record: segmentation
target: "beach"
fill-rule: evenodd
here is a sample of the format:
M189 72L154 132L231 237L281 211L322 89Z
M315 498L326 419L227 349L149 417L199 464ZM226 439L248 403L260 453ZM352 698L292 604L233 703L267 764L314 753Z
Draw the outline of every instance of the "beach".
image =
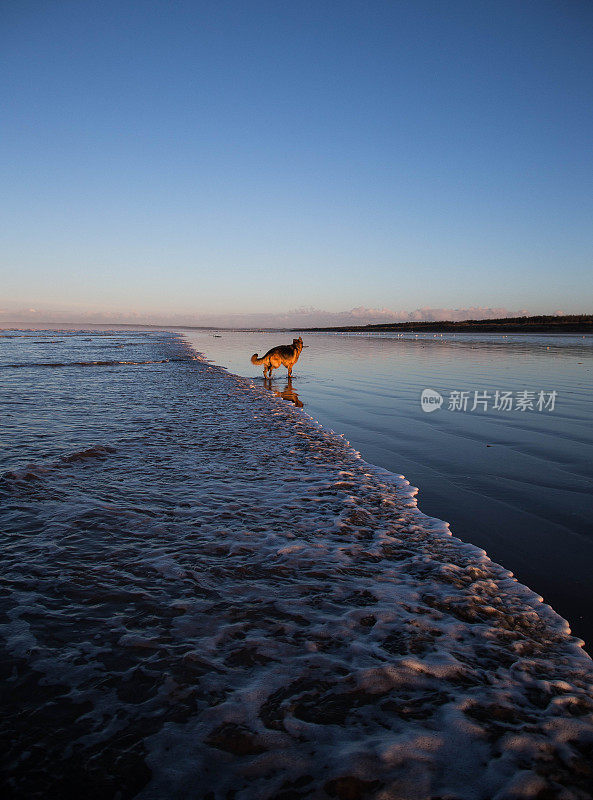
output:
M66 796L164 798L496 798L591 798L593 730L593 664L563 618L479 548L453 537L447 523L418 511L415 491L403 476L368 463L350 443L253 379L232 374L202 358L186 337L171 332L9 332L1 371L9 393L3 416L10 446L4 451L0 484L5 550L2 603L4 653L3 774L9 797Z

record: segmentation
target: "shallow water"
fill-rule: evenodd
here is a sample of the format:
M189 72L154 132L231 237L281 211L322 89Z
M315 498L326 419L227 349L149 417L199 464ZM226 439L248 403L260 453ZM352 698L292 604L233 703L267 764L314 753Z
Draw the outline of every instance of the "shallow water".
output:
M2 531L0 769L6 796L24 798L60 797L239 800L351 797L397 800L440 796L471 800L564 796L586 800L591 781L593 666L562 618L478 549L451 537L445 523L420 514L407 481L367 463L346 443L261 386L201 361L183 339L167 332L96 332L9 333L1 367L5 443L0 471L0 523Z
M447 520L458 537L478 545L538 592L570 621L574 632L591 643L593 636L593 337L572 335L372 335L304 334L305 348L288 387L284 366L277 370L271 388L303 404L304 410L324 425L344 435L371 462L405 476L419 491L419 505L425 513ZM293 334L211 331L193 331L186 335L209 358L239 375L261 378L262 367L250 365L249 356L292 338ZM473 391L488 391L492 397L496 391L558 391L554 410L498 411L480 405L472 413ZM430 414L421 411L420 394L427 387L445 395L444 407ZM470 392L469 411L449 411L447 400L453 390Z

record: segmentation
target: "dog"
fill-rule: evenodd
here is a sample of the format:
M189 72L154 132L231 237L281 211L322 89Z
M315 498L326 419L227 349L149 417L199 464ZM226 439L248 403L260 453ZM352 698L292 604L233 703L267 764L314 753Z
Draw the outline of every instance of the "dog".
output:
M291 345L283 345L277 346L269 350L265 355L259 358L256 352L251 358L251 363L255 365L264 364L264 378L268 377L272 378L272 370L284 365L288 371L288 378L290 379L292 375L292 370L298 359L303 348L303 341L301 337L294 339Z

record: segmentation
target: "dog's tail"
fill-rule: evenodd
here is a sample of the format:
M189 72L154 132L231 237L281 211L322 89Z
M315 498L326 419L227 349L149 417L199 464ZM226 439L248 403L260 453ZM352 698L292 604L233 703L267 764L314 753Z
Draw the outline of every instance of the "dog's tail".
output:
M258 357L257 353L256 353L251 356L251 363L255 365L259 365L263 363L264 361L264 357L260 358Z

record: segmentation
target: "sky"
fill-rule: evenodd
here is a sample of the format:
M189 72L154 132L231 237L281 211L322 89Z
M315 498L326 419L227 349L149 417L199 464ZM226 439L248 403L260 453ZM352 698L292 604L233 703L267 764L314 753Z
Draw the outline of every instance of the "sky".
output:
M0 319L171 322L191 324L276 323L299 324L503 316L516 313L593 313L593 4L587 0L400 1L218 0L2 0L0 7L0 177L4 190L0 195Z

